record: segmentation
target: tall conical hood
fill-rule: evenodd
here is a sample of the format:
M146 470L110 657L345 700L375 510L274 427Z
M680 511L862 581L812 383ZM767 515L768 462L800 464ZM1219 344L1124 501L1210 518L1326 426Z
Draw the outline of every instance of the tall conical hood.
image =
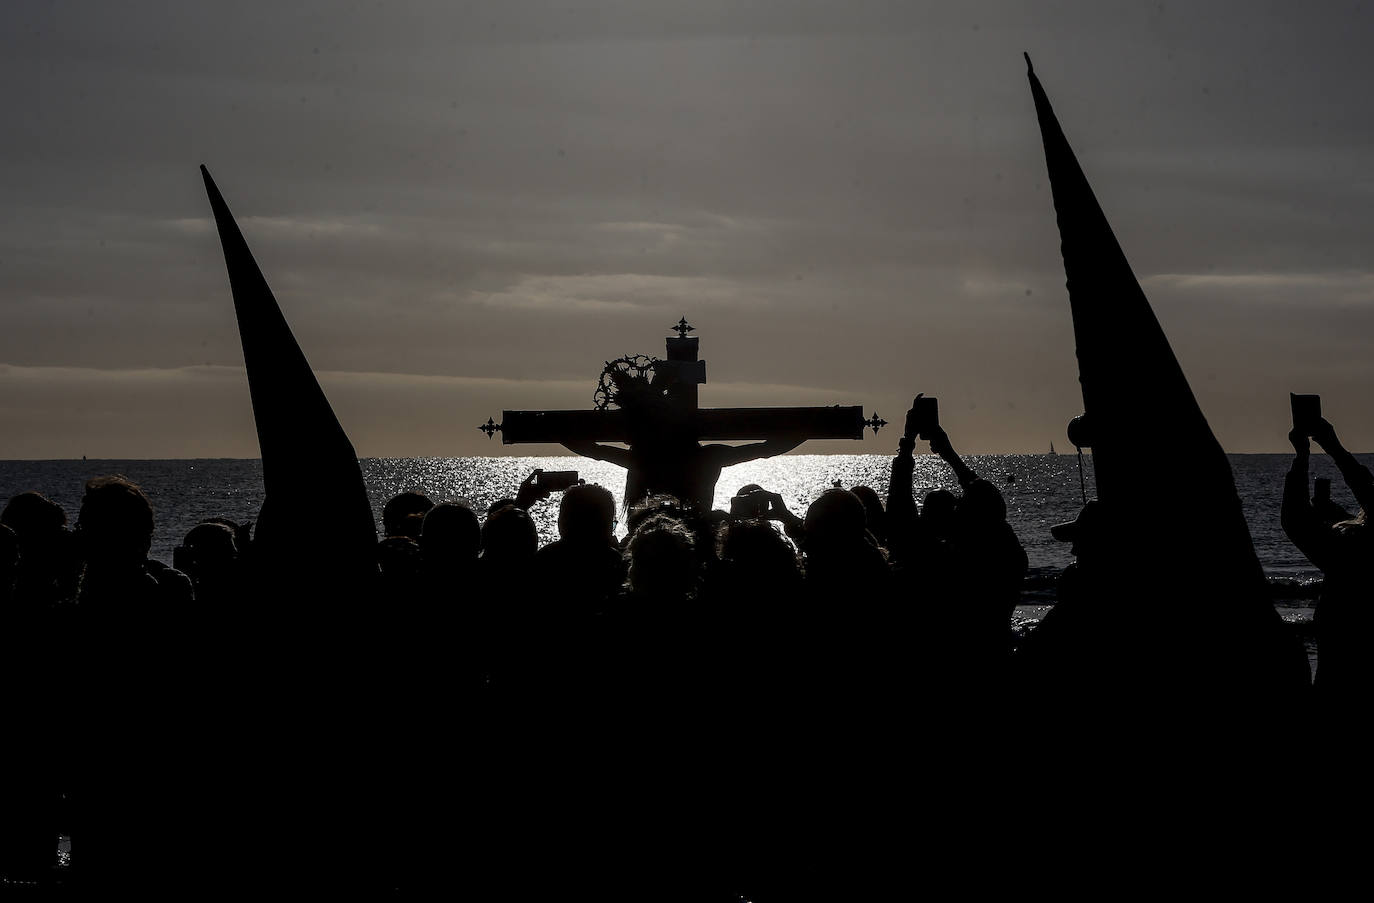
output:
M266 499L264 509L278 519L275 523L259 521L259 538L268 541L279 540L299 553L307 542L314 553L323 551L344 570L365 570L376 548L375 524L353 446L338 421L230 211L205 166L201 168L224 252L240 333L261 455ZM289 527L282 519L290 511L298 523ZM315 554L314 566L326 566Z
M1194 397L1189 384L1067 140L1027 56L1028 73L1042 135L1059 230L1073 320L1085 412L1094 438L1092 449L1099 492L1104 501L1129 500L1130 486L1163 465L1158 451L1163 438L1175 449L1187 449L1185 468L1195 476L1200 463L1210 471L1225 471L1224 492L1236 498L1226 459Z
M1138 561L1142 570L1178 567L1169 589L1176 601L1186 602L1191 623L1224 631L1234 628L1241 643L1242 623L1263 624L1262 632L1281 628L1251 541L1228 460L1206 421L1184 374L1066 138L1027 56L1028 75L1041 131L1060 236L1075 335L1084 408L1089 429L1099 498L1113 512L1119 556Z

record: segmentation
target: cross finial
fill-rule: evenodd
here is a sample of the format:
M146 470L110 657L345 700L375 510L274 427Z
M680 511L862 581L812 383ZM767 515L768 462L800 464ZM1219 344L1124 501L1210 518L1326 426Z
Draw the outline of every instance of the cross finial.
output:
M685 338L689 332L694 331L694 327L688 324L684 317L674 326L670 327L671 331L676 331L680 337Z
M502 425L495 423L493 419L489 417L488 421L477 428L487 434L488 439L492 438L494 433L502 429Z
M863 425L870 427L875 434L881 427L886 425L887 421L879 417L876 412L869 419L864 421Z

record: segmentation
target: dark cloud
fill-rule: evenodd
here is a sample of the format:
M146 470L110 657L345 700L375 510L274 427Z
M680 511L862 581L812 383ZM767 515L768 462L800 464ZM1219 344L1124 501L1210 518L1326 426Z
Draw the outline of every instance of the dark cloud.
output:
M72 406L59 431L42 408L83 392L70 377L43 388L42 373L229 372L242 364L224 272L195 165L210 164L311 360L334 380L363 454L478 453L490 447L468 424L506 407L588 403L555 385L593 385L601 360L629 352L658 353L664 328L684 313L699 324L713 382L761 388L759 402L810 403L831 392L895 415L916 391L939 392L971 450L1041 450L1080 406L1053 214L1019 52L1030 50L1068 132L1224 443L1240 451L1281 448L1288 387L1327 393L1331 414L1354 419L1374 385L1362 336L1374 306L1364 242L1370 231L1374 121L1359 115L1370 75L1367 10L1289 4L634 2L585 3L13 3L0 42L0 97L8 120L0 161L0 363L11 365L3 456L59 454L82 435L109 437L111 426ZM126 380L106 408L128 413L130 454L244 453L253 443L241 417L187 439L172 411L208 389L193 381ZM504 379L533 379L551 395L517 401ZM1374 426L1348 425L1361 448L1374 444Z

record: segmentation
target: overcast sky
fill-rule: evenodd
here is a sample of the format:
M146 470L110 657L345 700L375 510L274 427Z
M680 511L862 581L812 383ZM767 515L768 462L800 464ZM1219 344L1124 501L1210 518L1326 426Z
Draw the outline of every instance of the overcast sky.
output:
M973 452L1043 452L1081 406L1057 231L1021 51L1027 51L1223 446L1237 452L1284 450L1289 391L1322 393L1325 412L1354 449L1374 449L1374 212L1373 13L1356 3L683 2L34 2L10 0L0 38L0 161L0 458L258 456L232 303L197 164L209 165L358 452L367 457L541 452L487 441L474 427L505 408L589 408L602 361L631 352L662 356L666 327L684 315L698 327L708 371L703 406L857 403L897 423L916 391L935 395L958 448ZM890 452L894 432L860 442L808 442L804 451Z

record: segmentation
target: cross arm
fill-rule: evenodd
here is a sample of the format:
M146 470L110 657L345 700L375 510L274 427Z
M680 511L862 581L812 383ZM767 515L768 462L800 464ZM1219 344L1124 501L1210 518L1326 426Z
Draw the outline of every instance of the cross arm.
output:
M861 439L865 421L860 406L828 406L822 407L726 408L701 409L696 412L699 439L704 441L756 439Z
M625 442L629 437L624 410L554 410L550 411L504 411L501 426L503 444L585 442Z
M694 413L697 439L702 441L747 440L861 439L865 421L860 406L829 406L821 407L725 408L698 409ZM626 413L622 410L556 410L552 411L504 411L500 428L504 444L586 442L627 442L630 438Z

